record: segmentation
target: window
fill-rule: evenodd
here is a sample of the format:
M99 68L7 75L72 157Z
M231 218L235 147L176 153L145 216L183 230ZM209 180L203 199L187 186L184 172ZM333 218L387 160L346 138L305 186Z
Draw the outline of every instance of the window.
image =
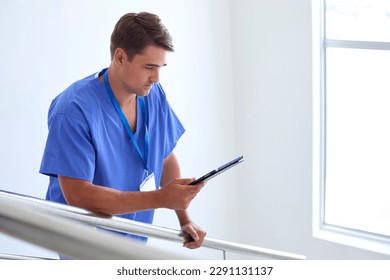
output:
M316 236L374 251L390 254L390 0L325 0L313 2L313 18L321 19L313 27L313 62L314 97L313 142L314 148L313 163L314 205L317 209L313 218Z

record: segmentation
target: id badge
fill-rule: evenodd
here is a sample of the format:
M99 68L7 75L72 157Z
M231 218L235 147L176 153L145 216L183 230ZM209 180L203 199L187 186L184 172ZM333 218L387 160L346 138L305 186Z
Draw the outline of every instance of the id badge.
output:
M140 191L149 191L156 190L155 180L154 173L150 173L141 184L140 187Z

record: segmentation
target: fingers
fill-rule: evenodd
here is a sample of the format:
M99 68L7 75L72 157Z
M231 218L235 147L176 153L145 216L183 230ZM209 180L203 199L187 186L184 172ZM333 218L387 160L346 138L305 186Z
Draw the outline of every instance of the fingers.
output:
M204 181L196 185L188 185L196 179L194 178L179 178L171 181L167 186L170 185L181 185L186 187L185 190L189 192L192 192L197 193L203 188L206 183L206 181Z
M190 223L182 227L182 234L184 241L183 246L189 249L195 249L200 247L203 243L204 239L207 233L194 224Z
M183 246L189 249L195 249L201 247L206 234L201 233L197 233L197 240L196 240L191 236L190 235L191 239L185 240L183 244Z
M198 241L199 239L199 237L197 231L193 228L195 227L190 226L185 229L186 231L185 233L191 237L188 241ZM185 237L185 235L182 236Z
M170 182L171 183L179 184L184 185L188 185L192 182L195 181L195 178L177 178ZM207 180L205 180L195 185L191 185L192 187L195 186L203 187L207 182Z
M187 185L191 183L191 182L195 180L195 178L179 178L175 179L171 182L176 184Z
M192 200L194 199L203 187L205 183L201 183L197 185L190 185L188 184L194 180L194 178L184 178L179 179L175 179L170 182L166 185L161 188L161 191L164 197L159 201L163 201L164 203L163 207L176 210L182 210L187 209Z

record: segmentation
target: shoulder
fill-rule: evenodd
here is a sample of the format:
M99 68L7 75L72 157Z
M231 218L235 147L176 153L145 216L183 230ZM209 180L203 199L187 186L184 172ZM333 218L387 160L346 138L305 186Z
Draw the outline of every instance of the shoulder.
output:
M103 85L99 85L100 81L95 77L95 74L93 74L75 82L58 95L52 102L49 110L49 114L66 114L72 116L76 116L80 111L82 112L94 110L99 103L100 103L100 99L105 97L102 89L104 89Z

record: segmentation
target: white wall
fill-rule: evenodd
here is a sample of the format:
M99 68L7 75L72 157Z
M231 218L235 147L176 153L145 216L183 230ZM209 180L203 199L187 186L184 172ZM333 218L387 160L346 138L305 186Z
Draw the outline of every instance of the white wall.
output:
M168 56L168 65L162 72L162 82L171 104L187 129L177 148L177 154L182 164L183 176L196 177L236 156L233 133L234 125L231 78L231 62L229 20L229 7L225 1L183 1L179 0L159 1L114 1L97 0L89 1L67 0L56 1L44 0L29 1L25 0L8 0L0 2L0 60L2 67L0 78L0 125L1 129L0 148L0 189L41 197L45 195L48 179L38 172L47 133L47 111L51 100L72 82L109 65L109 39L115 23L126 12L150 11L159 15L172 35L176 51ZM238 231L229 224L236 214L234 205L235 191L235 172L233 171L211 183L198 197L191 207L190 211L195 222L208 230L209 235L226 239L237 239ZM45 255L49 253L0 235L0 253L8 253ZM172 211L162 210L157 213L155 223L163 226L178 228L177 218ZM220 257L222 253L200 250L196 253L205 257ZM178 243L179 250L183 250Z
M102 0L85 1L71 0L2 0L0 4L0 62L2 66L0 78L0 188L31 195L44 197L48 179L38 171L47 132L46 121L47 110L51 100L70 83L109 65L109 37L116 21L126 12L147 10L158 14L173 35L176 52L169 56L168 65L162 72L162 82L172 105L187 129L177 148L177 153L182 165L182 176L195 177L240 154L245 155L246 163L211 181L189 208L194 220L208 231L209 236L304 254L311 258L386 258L382 256L313 239L311 235L311 41L310 0L229 0L108 1ZM50 253L0 235L0 253L13 253L52 256ZM164 226L177 228L176 216L169 210L158 210L155 223ZM205 258L219 258L221 253L203 250L185 252ZM164 243L150 241L151 245L170 246Z
M366 259L377 258L388 259L388 256L371 253L312 238L312 179L311 175L312 143L311 139L312 131L311 30L311 9L310 0L275 0L271 1L263 0L231 0L234 92L238 140L236 147L246 155L247 162L246 167L239 170L239 190L240 225L241 231L240 240L254 245L301 253L312 259Z

